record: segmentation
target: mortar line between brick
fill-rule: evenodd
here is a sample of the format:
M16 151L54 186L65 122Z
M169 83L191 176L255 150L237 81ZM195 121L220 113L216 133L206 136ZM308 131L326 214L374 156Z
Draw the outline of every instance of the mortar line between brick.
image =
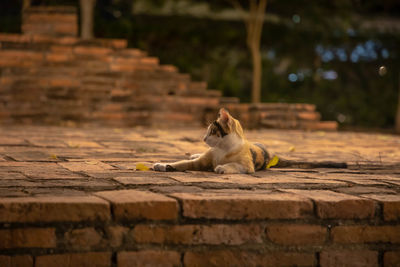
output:
M114 204L109 200L101 196L95 194L91 194L96 197L104 200L108 202L109 203L110 213L111 218L112 222L115 222L116 221L114 211Z

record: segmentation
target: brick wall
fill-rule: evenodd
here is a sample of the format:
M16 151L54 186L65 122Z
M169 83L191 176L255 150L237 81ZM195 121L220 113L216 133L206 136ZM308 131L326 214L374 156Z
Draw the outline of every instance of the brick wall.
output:
M29 35L32 34L36 34L56 36L71 36L78 37L78 23L77 12L76 8L68 6L34 6L27 9L24 13L22 19L22 32Z
M289 190L266 194L229 190L218 190L206 193L173 193L166 195L135 190L122 190L99 192L84 196L62 197L23 197L0 199L0 266L38 267L43 266L240 266L319 266L323 267L342 266L372 266L377 267L400 266L400 198L393 195L389 197L369 195L359 197L322 190Z

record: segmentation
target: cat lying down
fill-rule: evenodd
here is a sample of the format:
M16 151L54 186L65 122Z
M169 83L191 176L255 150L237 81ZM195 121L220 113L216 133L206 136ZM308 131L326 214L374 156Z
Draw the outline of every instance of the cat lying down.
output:
M253 173L257 170L264 170L269 160L269 155L263 144L248 142L244 136L243 130L238 120L232 117L225 109L221 109L217 120L211 123L208 127L204 140L208 146L210 146L209 150L202 154L195 154L190 157L190 160L184 160L173 163L157 163L152 167L156 171L184 171L188 170L203 171L214 171L220 174L246 173L248 174Z

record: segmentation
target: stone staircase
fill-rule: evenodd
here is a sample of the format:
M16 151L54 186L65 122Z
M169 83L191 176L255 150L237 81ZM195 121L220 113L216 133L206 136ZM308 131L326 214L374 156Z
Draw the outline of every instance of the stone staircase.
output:
M77 38L77 19L75 7L32 7L23 16L23 34L0 34L0 122L4 124L11 123L65 125L106 125L118 127L143 125L159 127L168 126L192 126L199 125L215 118L216 111L222 106L226 107L248 127L323 129L334 130L337 126L336 122L320 123L320 114L315 111L315 106L306 104L262 104L256 105L240 104L238 98L222 98L220 91L207 89L207 83L192 81L189 75L180 73L175 66L160 64L158 58L148 56L145 52L138 49L127 48L127 41L120 39L95 39L87 41Z

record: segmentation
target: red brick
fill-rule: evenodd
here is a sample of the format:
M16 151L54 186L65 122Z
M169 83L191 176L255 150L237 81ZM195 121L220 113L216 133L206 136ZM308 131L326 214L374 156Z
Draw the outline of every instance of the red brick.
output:
M226 191L222 190L218 193L198 193L194 194L186 193L178 193L171 195L178 198L182 201L183 214L185 217L194 218L223 219L235 220L266 219L292 219L309 217L313 210L313 205L311 201L303 197L285 193L251 193L238 190L233 191L229 190Z
M63 197L44 196L42 197L32 197L10 198L0 198L0 222L18 222L22 223L27 222L67 222L90 221L105 221L110 219L110 210L109 203L97 197L91 196L73 196Z
M384 267L400 267L400 250L396 251L389 251L384 253L383 264Z
M114 247L118 247L122 245L125 237L127 234L129 230L129 228L121 226L110 226L106 228L106 233L109 241L109 245L114 248Z
M325 240L326 240L327 230L326 228L318 225L294 224L287 225L283 224L275 224L273 225L267 225L266 231L268 238L273 242L277 244L288 245L319 245L324 244Z
M256 266L269 266L273 267L286 266L316 266L316 256L312 253L279 252L269 253L263 253L249 252L230 250L218 250L216 251L192 252L185 253L184 258L184 266L189 267L193 266L200 267L219 266L217 267L232 266L238 266L236 267L245 266L249 267Z
M159 59L154 57L144 57L146 58L141 58L140 61L140 63L145 64L151 65L155 65L159 64Z
M218 224L216 225L139 225L134 228L133 235L135 241L139 243L175 244L207 244L218 245L222 244L229 245L238 245L247 244L262 243L262 230L260 226L255 224L245 225L226 225Z
M4 51L0 51L0 58L2 62L5 59L11 59L18 60L16 59L29 60L37 60L35 61L42 60L43 58L43 53L41 52L36 52L20 50L2 50Z
M53 78L49 79L49 84L50 86L59 87L76 87L80 85L80 84L79 80L68 78Z
M96 195L105 199L111 201L115 220L137 220L141 219L158 220L173 220L177 219L178 213L178 203L173 199L160 194L135 190L119 190L117 191L105 191L96 193Z
M164 251L146 250L135 252L126 251L118 252L117 259L118 267L140 267L144 266L161 267L166 267L181 266L180 257L180 253L173 251Z
M28 255L20 255L10 256L0 255L0 266L3 267L33 267L33 260L32 256Z
M375 211L375 202L371 200L334 192L326 190L285 190L283 191L294 193L306 197L308 197L314 200L316 205L317 217L325 219L363 219L370 218L374 217Z
M69 60L70 60L70 55L62 53L47 53L46 56L46 60L52 62L65 62Z
M128 44L127 40L123 39L112 39L114 40L109 40L109 43L110 41L112 47L117 49L121 49L126 48Z
M30 42L31 38L30 36L18 34L0 33L0 41L9 42L19 42L23 43L26 42Z
M105 171L106 170L110 170L114 169L111 165L98 161L87 161L83 162L64 162L58 163L58 164L67 169L73 172L77 172L96 173L96 172L100 173ZM69 141L68 146L72 148L87 147L93 147L100 146L96 143L91 143L79 142Z
M87 227L87 228L78 229L74 229L69 231L64 235L64 239L67 245L72 248L77 250L82 249L89 249L98 246L102 240L102 236L95 229L91 227Z
M372 195L363 195L363 197L365 197L373 199L378 201L382 203L383 207L383 216L385 221L393 221L400 220L400 195L376 195L370 194Z
M54 228L18 228L16 229L6 229L0 230L0 249L23 248L52 248L56 247L56 237Z
M322 251L320 254L320 266L323 267L379 267L378 260L378 252L374 251Z
M84 46L78 46L74 48L74 53L80 55L85 55L98 56L102 56L110 54L112 51L111 49L107 48L100 47Z
M72 54L73 48L72 46L56 45L54 45L50 47L51 52L55 53L60 54L60 53L66 55L64 54L70 55Z
M58 34L62 34L67 35L76 36L78 32L78 28L77 24L70 24L62 23L52 24L53 31Z
M63 254L45 255L36 257L35 267L88 267L86 266L95 267L111 267L111 252L91 252L89 253L83 253Z
M331 231L333 242L338 243L351 243L355 244L370 243L400 243L400 226L363 226L356 225L352 226L340 226L334 227Z

